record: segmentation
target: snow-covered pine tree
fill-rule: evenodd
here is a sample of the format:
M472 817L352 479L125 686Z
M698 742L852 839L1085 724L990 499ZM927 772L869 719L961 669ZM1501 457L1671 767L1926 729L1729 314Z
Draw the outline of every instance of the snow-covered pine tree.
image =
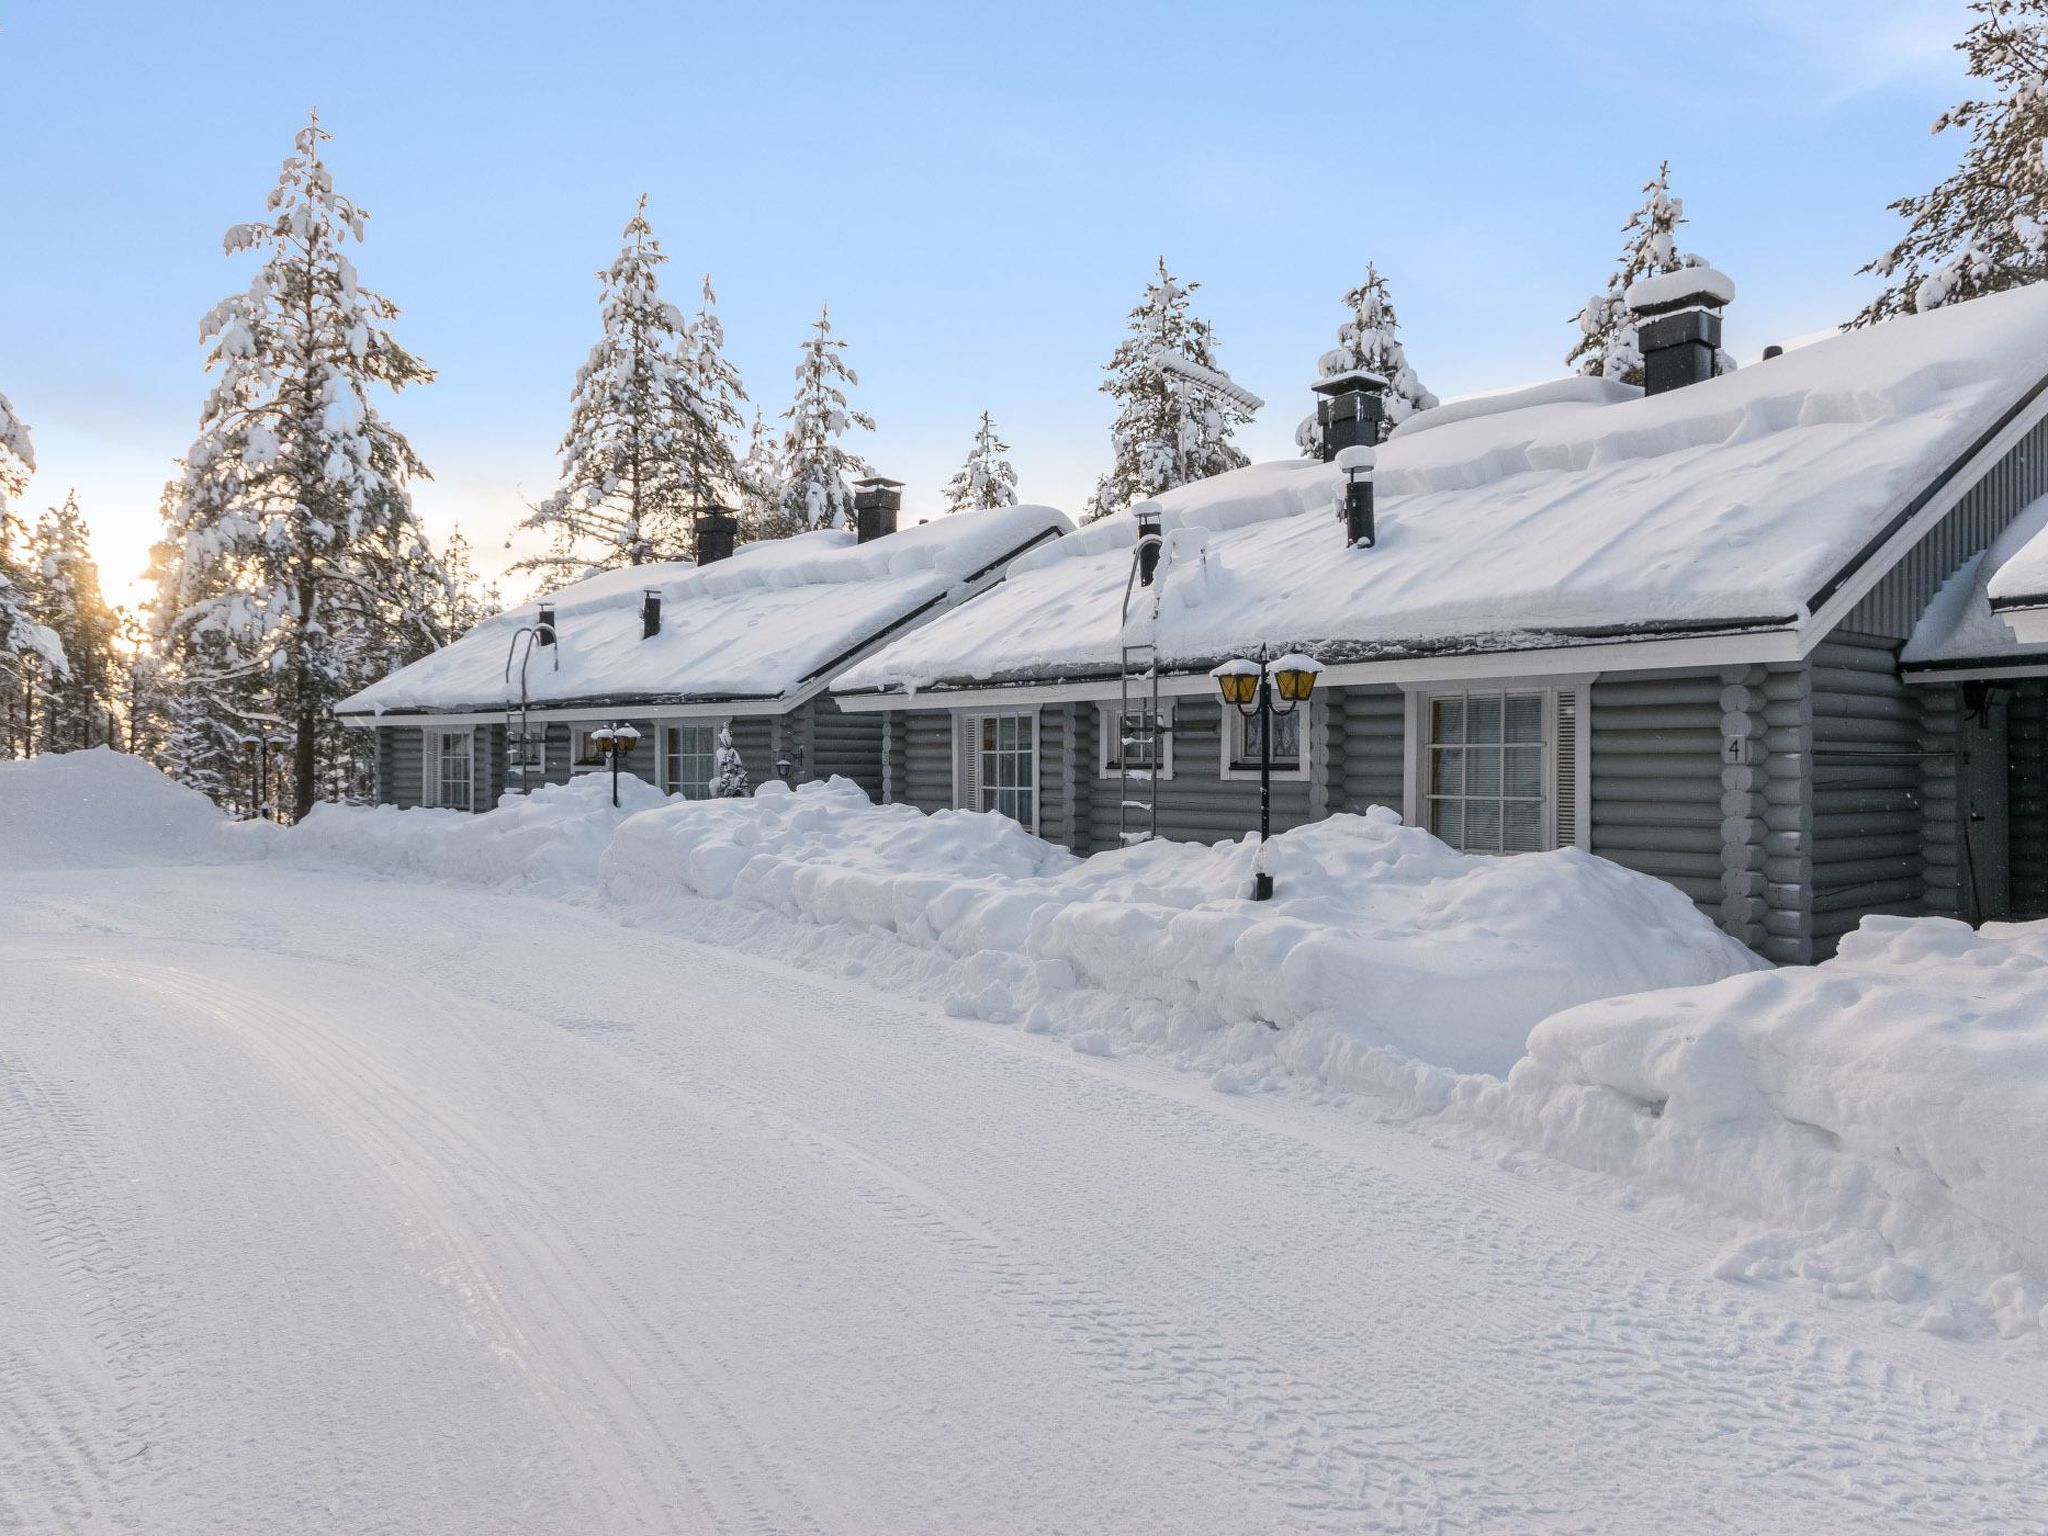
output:
M852 525L852 492L846 476L870 474L868 463L842 446L839 439L851 428L874 431L873 418L849 405L844 386L858 385L858 378L840 356L847 343L832 336L827 306L802 347L795 398L781 418L788 422L781 451L782 483L778 504L778 533Z
M2048 275L2048 84L2048 0L1973 0L1974 19L1957 48L1968 60L1968 75L1991 85L1991 95L1964 101L1937 117L1931 130L1966 129L1970 139L1958 169L1928 192L1895 200L1889 207L1909 222L1908 232L1891 250L1859 270L1886 279L1888 286L1848 323L1855 327L2034 282Z
M1644 202L1624 224L1625 243L1617 270L1610 277L1604 292L1593 296L1575 319L1580 333L1565 361L1580 373L1642 385L1643 367L1635 322L1623 296L1630 285L1640 278L1708 264L1703 256L1678 250L1675 231L1685 220L1682 200L1670 194L1667 160L1661 163L1658 174L1643 186ZM1734 364L1724 354L1717 363L1717 372L1732 371Z
M330 137L315 117L298 133L262 220L232 226L223 240L228 254L256 251L263 261L251 284L210 311L199 328L218 380L202 407L200 430L168 495L157 618L171 677L180 691L167 753L196 786L218 792L222 746L245 729L282 729L293 738L290 801L295 818L309 811L343 743L329 711L333 702L398 657L434 644L432 595L445 584L410 502L408 481L427 472L405 438L372 407L368 391L430 381L433 371L398 344L385 325L399 312L391 301L362 287L344 245L363 240L367 213L337 191L320 149Z
M66 663L59 637L32 617L31 608L37 583L22 524L10 510L11 499L22 492L34 467L33 447L27 427L19 420L6 396L0 394L0 756L28 755L34 750L35 690L44 675L63 673Z
M1352 314L1338 331L1338 346L1322 355L1318 363L1319 376L1328 379L1363 368L1387 380L1389 385L1382 428L1382 437L1414 413L1437 405L1437 397L1424 386L1408 362L1398 333L1399 323L1383 276L1370 261L1365 282L1345 294L1342 301ZM1297 429L1296 441L1306 455L1314 457L1321 451L1316 417L1311 413Z
M711 430L691 436L690 476L698 501L692 511L737 500L741 494L737 436L745 420L740 408L748 399L737 369L724 354L725 332L716 312L716 296L709 273L703 277L700 306L688 332L690 380Z
M1014 467L1007 458L1009 446L1001 440L993 426L990 412L984 411L967 459L946 487L946 509L949 513L997 508L1015 505L1017 477Z
M762 413L757 409L750 431L748 447L739 464L734 506L739 522L739 538L743 543L774 537L787 530L782 529L781 502L783 479L778 440L767 428Z
M1249 461L1230 439L1234 428L1249 418L1241 409L1164 375L1153 359L1161 349L1178 353L1201 367L1218 371L1211 324L1191 314L1189 299L1200 283L1181 283L1170 274L1162 257L1139 305L1129 315L1129 333L1112 354L1101 389L1119 403L1113 430L1113 466L1099 481L1084 510L1088 520L1099 518L1167 489L1246 465Z
M553 581L575 580L593 571L675 558L688 552L694 511L717 500L736 472L731 434L740 427L738 378L722 357L722 335L705 286L704 336L695 336L680 309L659 295L658 268L668 260L648 223L644 194L623 232L622 250L600 277L601 335L575 376L570 422L558 449L563 462L559 487L519 525L551 535L550 549L513 567Z
M30 558L37 575L30 592L30 614L57 637L67 663L63 670L45 669L35 751L68 752L113 741L114 690L119 664L114 647L119 620L102 595L97 566L90 553L89 533L72 492L61 507L50 509L38 521L30 542Z
M715 743L715 775L710 787L713 797L730 798L744 797L749 791L749 779L742 757L734 745L728 725L720 724Z

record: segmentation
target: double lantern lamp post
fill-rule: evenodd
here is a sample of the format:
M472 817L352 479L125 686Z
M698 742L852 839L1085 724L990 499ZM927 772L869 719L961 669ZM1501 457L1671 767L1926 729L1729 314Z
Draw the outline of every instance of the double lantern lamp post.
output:
M1235 707L1248 721L1256 721L1260 764L1260 841L1255 863L1253 900L1270 900L1274 890L1273 876L1265 867L1267 843L1270 837L1271 786L1275 719L1291 714L1308 700L1323 666L1315 658L1295 652L1268 660L1262 650L1258 659L1236 658L1211 670L1226 705Z
M271 815L269 780L269 761L273 754L281 757L296 745L292 739L281 734L272 733L265 735L245 735L240 740L241 747L250 760L255 799L251 820Z
M638 730L630 725L616 723L600 727L591 733L591 745L607 756L612 776L612 803L615 809L619 806L619 775L622 757L628 754L640 737Z

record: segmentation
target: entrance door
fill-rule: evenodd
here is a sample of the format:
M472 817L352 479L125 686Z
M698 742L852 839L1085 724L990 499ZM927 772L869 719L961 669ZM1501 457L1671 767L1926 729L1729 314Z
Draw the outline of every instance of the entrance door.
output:
M1962 874L1964 911L1972 923L2006 919L2012 915L2011 830L2009 787L2008 704L2005 689L1989 689L1981 700L1969 697L1975 690L1966 690L1966 708L1962 724L1959 761L1963 822Z

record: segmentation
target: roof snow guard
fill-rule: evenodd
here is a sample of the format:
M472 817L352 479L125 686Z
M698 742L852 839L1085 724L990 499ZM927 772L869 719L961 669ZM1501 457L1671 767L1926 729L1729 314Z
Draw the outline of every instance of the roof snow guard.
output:
M1741 646L1799 651L1847 611L2017 436L2048 414L2048 283L1831 336L1760 366L1650 397L1609 381L1574 379L1416 413L1379 446L1374 474L1376 544L1368 558L1334 558L1330 526L1347 479L1337 466L1298 458L1254 465L1163 493L1162 577L1173 594L1158 613L1159 664L1179 673L1267 643L1370 666L1410 658L1509 653L1683 636L1688 651L1724 653L1722 636L1751 635ZM874 653L835 683L836 690L982 689L1000 681L1046 686L1117 675L1119 595L1130 570L1136 523L1117 514L1018 560L999 589ZM2048 545L2043 572L2028 593L2048 593Z

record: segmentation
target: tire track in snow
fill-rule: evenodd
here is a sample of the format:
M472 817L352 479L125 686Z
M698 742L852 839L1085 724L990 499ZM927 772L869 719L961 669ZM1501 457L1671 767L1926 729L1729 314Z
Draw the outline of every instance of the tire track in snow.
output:
M14 1329L0 1330L0 1413L9 1431L0 1445L0 1527L30 1530L61 1528L115 1504L126 1481L151 1474L162 1437L163 1366L153 1346L161 1311L134 1280L132 1237L108 1192L98 1130L66 1091L34 1072L19 1055L0 1051L0 1187L23 1218L22 1230L71 1300L71 1317L48 1319L58 1329L69 1323L89 1341L102 1388L75 1374L68 1387L31 1362Z
M204 1009L285 1078L305 1084L335 1120L379 1155L378 1164L408 1204L421 1231L447 1254L440 1274L457 1289L494 1350L503 1352L541 1392L571 1449L583 1457L593 1490L638 1489L657 1506L637 1512L616 1506L613 1513L644 1529L665 1530L684 1513L660 1493L665 1468L680 1474L700 1515L720 1531L817 1532L821 1528L765 1448L711 1385L620 1290L605 1281L587 1253L490 1149L478 1133L427 1100L379 1061L309 1012L218 980L169 967L123 967L129 978ZM518 1276L507 1274L502 1245L485 1252L460 1214L471 1209L489 1217L494 1231L520 1248ZM625 1475L595 1450L588 1418L603 1449L626 1459ZM744 1467L721 1447L721 1434L744 1453ZM507 1294L515 1277L536 1288L532 1294ZM553 1341L556 1332L568 1334L573 1350Z

